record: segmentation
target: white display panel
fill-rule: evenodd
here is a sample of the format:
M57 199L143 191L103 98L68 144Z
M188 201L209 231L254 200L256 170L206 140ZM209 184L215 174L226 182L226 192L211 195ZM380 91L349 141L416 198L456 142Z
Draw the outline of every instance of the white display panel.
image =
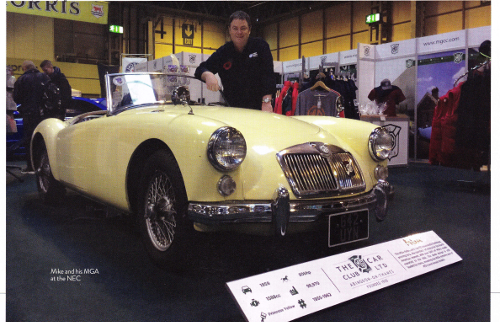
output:
M459 48L466 48L466 30L459 31L429 36L417 38L417 53L421 54L437 52L446 51Z
M277 322L290 321L301 317L415 277L463 260L433 231L429 231L384 243L281 269L227 283L228 288L241 310L247 321L264 322ZM432 301L432 297L427 300Z

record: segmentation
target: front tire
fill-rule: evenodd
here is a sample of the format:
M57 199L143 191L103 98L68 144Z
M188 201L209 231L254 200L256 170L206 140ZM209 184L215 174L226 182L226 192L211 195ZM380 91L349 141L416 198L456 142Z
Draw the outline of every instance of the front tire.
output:
M65 190L64 186L55 179L52 174L47 150L45 144L42 144L39 151L38 156L35 162L36 179L39 195L43 202L47 204L56 204L61 202L65 195Z
M174 157L166 151L155 152L147 161L140 182L140 191L138 218L138 222L143 243L150 257L155 263L164 268L181 268L180 258L184 258L183 249L183 241L188 233L188 222L186 218L187 208L187 199L180 170Z

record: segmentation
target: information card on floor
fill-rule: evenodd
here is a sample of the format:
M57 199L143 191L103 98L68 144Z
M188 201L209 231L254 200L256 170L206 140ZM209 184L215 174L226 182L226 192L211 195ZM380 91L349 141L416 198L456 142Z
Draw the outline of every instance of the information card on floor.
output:
M304 263L227 283L228 288L241 310L247 321L255 322L290 321L386 287L452 264L462 260L434 231L429 231L380 244Z

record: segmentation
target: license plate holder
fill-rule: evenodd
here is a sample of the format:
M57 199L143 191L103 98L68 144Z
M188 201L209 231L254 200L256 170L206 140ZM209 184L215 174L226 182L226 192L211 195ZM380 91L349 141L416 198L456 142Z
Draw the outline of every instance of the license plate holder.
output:
M361 209L363 210L358 210L329 215L328 244L329 247L333 247L362 240L369 238L369 213L368 209Z

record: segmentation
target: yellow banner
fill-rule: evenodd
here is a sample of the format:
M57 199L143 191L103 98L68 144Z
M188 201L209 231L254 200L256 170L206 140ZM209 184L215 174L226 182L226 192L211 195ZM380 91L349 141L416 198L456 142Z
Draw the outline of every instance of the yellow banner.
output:
M54 18L80 21L92 23L104 24L108 24L108 3L101 1L7 1L7 11L17 13L44 16Z

